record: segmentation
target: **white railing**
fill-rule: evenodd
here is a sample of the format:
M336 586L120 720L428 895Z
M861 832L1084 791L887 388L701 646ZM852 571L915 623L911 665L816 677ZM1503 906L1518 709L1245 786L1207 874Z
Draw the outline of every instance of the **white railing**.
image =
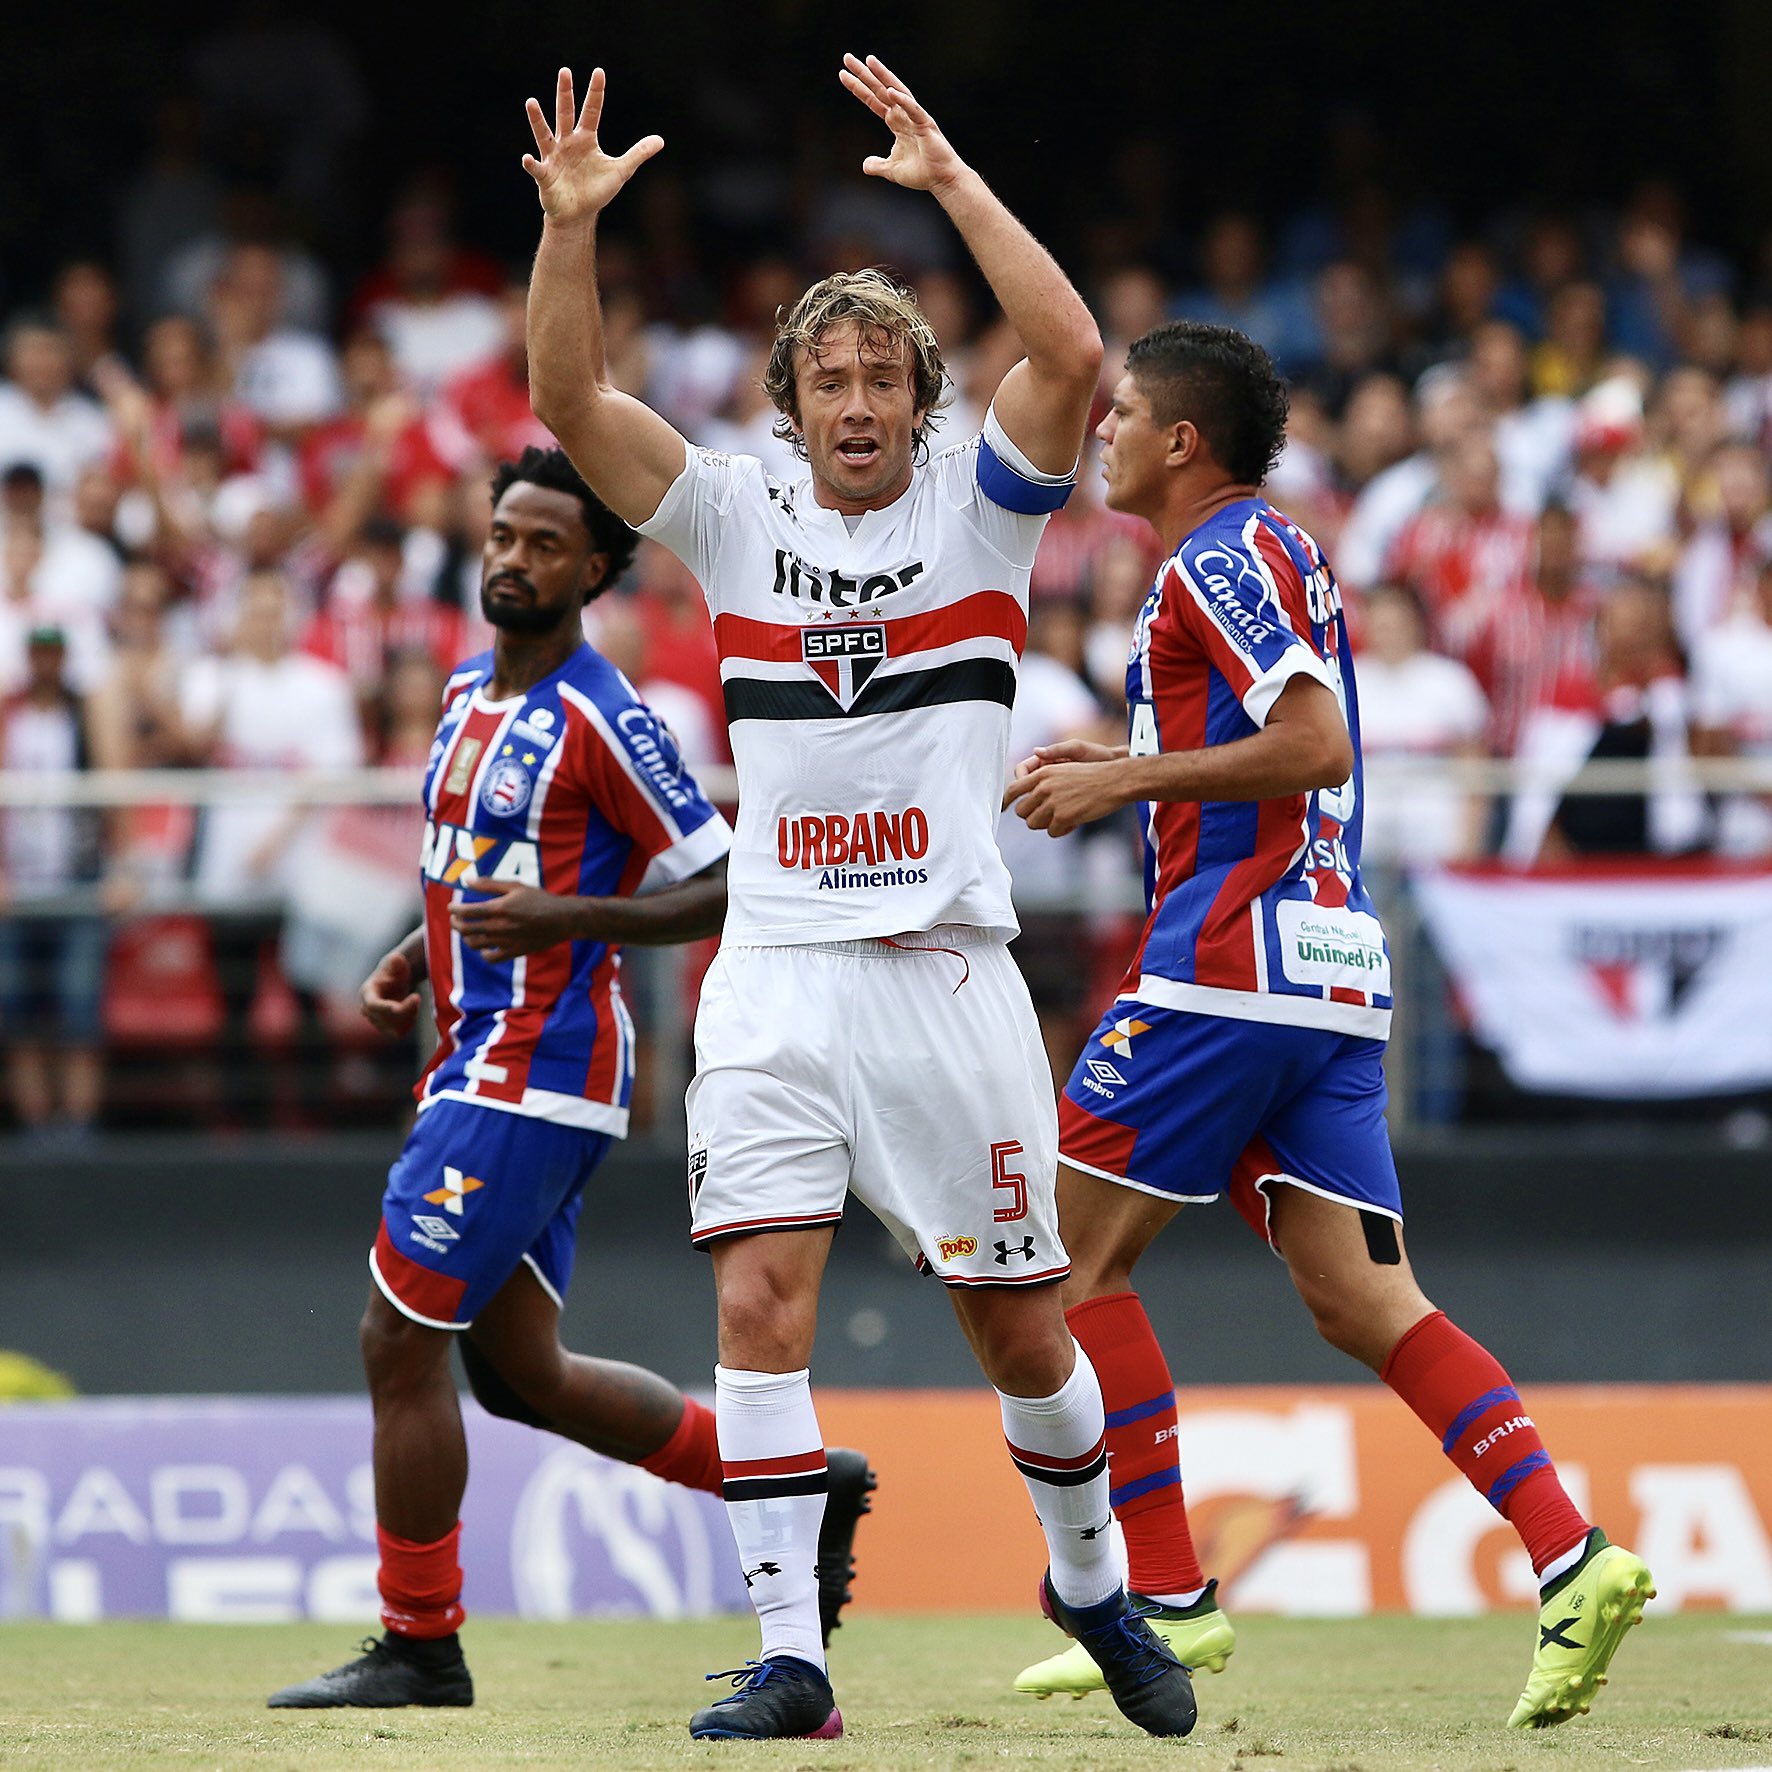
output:
M281 805L399 807L415 803L419 771L401 766L337 771L218 769L97 770L51 774L0 770L0 807L122 808L169 805L195 806L271 802ZM1368 802L1398 790L1416 796L1427 786L1442 787L1449 793L1501 795L1525 789L1554 788L1563 795L1614 797L1680 789L1715 794L1772 794L1772 758L1606 759L1588 763L1572 776L1525 759L1368 759L1365 773ZM724 805L737 800L737 773L725 766L697 770L698 779L710 798Z

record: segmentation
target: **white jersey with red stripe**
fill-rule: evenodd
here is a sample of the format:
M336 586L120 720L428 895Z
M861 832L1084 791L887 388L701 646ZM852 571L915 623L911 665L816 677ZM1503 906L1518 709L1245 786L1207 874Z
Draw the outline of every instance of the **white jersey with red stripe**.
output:
M1017 933L1008 875L995 841L1032 562L1046 518L1068 495L1073 477L1040 474L989 415L983 433L914 467L908 489L891 505L850 520L816 502L809 475L784 484L755 459L696 448L642 532L670 547L701 581L712 615L741 801L729 877L728 942L770 946L874 938L956 924Z
M452 903L479 897L461 884L469 876L536 886L564 896L638 895L698 873L728 851L731 831L682 764L673 740L618 669L584 644L558 669L518 697L488 700L494 657L489 651L458 667L446 686L443 713L422 790L427 818L421 861L426 957L435 1000L438 1049L415 1089L421 1109L449 1098L624 1137L633 1071L633 1033L619 987L620 950L602 941L580 940L496 965L465 945L449 923Z
M1354 745L1355 772L1342 786L1256 802L1146 803L1139 808L1145 841L1148 918L1123 990L1159 1007L1387 1038L1392 1004L1390 962L1384 934L1361 880L1362 776L1357 698L1338 585L1314 540L1258 496L1235 502L1194 529L1161 568L1137 620L1127 679L1131 750L1136 756L1225 745L1257 732L1289 679L1303 674L1329 687L1340 701Z

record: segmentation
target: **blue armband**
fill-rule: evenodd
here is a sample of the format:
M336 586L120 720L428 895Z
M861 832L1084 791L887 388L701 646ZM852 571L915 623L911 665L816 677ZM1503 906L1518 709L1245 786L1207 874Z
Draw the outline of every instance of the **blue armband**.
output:
M1025 515L1044 515L1057 511L1066 503L1075 485L1074 475L1058 479L1034 478L998 453L982 434L979 441L976 475L980 491L995 504L1014 513Z

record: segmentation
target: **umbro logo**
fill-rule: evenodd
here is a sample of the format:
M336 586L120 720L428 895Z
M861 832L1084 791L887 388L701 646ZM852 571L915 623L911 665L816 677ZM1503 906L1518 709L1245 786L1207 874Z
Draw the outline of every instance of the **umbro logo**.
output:
M994 1245L996 1252L994 1259L997 1265L1007 1266L1011 1255L1018 1256L1029 1262L1035 1259L1035 1247L1033 1237L1027 1236L1018 1245L1012 1245L1005 1241L997 1241Z

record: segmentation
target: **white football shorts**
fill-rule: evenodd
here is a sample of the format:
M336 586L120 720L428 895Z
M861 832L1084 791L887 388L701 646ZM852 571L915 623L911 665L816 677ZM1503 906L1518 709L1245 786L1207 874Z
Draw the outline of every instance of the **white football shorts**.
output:
M836 1224L851 1191L880 1219L911 1258L953 1287L1053 1283L1070 1271L1056 1223L1056 1098L1026 985L1000 937L985 929L947 926L891 939L790 946L723 947L704 980L696 1026L697 1073L687 1095L692 1239L700 1245L734 1234Z

